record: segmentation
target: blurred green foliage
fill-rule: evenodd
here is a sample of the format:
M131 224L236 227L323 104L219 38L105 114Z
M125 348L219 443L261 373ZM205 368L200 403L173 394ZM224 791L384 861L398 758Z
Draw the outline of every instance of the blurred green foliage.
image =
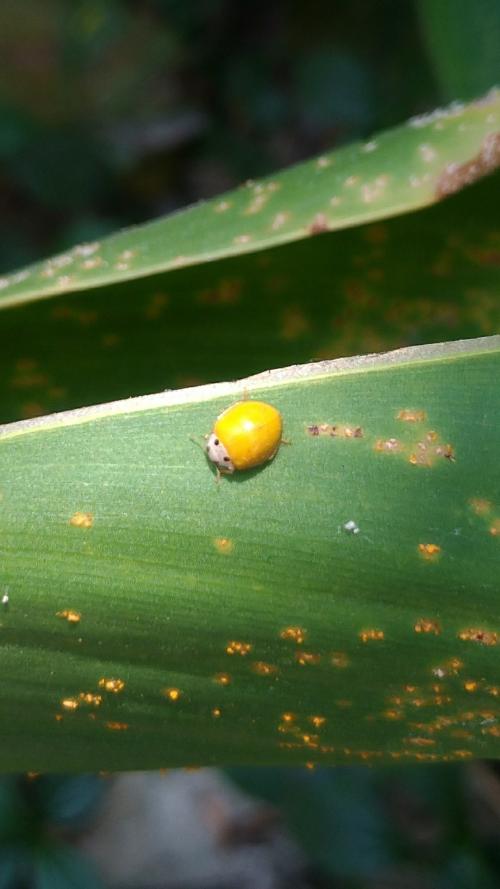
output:
M390 0L372 4L318 1L313 18L306 4L295 2L240 4L225 0L183 4L175 0L44 0L23 0L22 4L7 4L0 12L0 197L1 205L0 272L85 239L98 237L123 225L141 221L220 192L249 177L259 176L399 121L436 104L439 99L420 39L418 24L412 5ZM412 74L401 78L402 66Z

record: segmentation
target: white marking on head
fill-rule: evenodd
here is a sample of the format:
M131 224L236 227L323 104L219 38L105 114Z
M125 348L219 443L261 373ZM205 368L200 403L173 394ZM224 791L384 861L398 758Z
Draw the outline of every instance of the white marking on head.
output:
M213 432L209 437L206 447L206 452L209 459L218 466L221 471L228 473L233 473L235 469L234 465L230 459L225 447L216 436Z

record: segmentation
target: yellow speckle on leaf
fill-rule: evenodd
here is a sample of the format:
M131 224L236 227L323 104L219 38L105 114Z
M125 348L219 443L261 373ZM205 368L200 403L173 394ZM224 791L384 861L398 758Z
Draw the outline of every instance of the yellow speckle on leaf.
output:
M489 528L489 533L494 537L500 537L500 518L496 518L492 523Z
M212 717L216 719L220 718L222 716L222 712L221 708L217 707L213 707L215 708L212 708L211 713Z
M464 689L469 693L473 693L477 691L478 689L478 682L473 680L467 680L464 684Z
M92 527L94 519L92 513L86 512L82 512L78 511L69 519L69 524L75 527L83 528L87 529Z

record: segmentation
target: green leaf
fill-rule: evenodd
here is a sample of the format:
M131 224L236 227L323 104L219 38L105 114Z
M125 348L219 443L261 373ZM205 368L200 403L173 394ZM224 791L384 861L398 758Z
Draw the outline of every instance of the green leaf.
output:
M7 426L0 430L2 577L8 591L2 614L1 759L3 769L74 770L141 768L198 763L276 763L444 760L496 755L499 735L498 636L500 629L497 588L500 554L499 395L500 337L492 337L274 371L246 381L163 394ZM283 414L287 440L271 465L215 483L202 450L190 438L209 432L216 414L245 392L275 404Z
M464 100L470 99L500 79L499 51L500 41L500 5L497 0L467 0L458 4L452 0L420 0L416 5L422 25L422 29L441 89L443 100L448 101L458 98Z
M454 105L411 120L409 124L386 132L367 142L346 147L295 167L257 183L253 182L227 195L148 224L120 232L100 242L80 245L65 253L0 280L2 306L6 306L44 297L142 277L165 271L250 252L298 240L327 231L340 229L425 207L453 193L495 169L499 162L499 121L500 93L492 90L486 97L468 105Z
M498 298L500 243L498 216L500 178L497 174L447 201L420 212L274 248L263 253L236 257L123 283L17 307L3 313L1 330L0 419L4 422L143 393L245 376L270 367L395 348L405 345L489 335L500 330L500 302Z

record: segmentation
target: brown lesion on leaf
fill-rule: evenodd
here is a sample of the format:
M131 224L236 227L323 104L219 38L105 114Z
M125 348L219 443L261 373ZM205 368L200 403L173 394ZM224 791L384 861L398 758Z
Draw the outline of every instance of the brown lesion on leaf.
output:
M429 430L422 439L418 441L414 449L410 454L409 459L410 464L419 466L432 467L437 458L444 458L451 462L455 462L455 455L453 446L449 443L441 443L439 434L433 430Z
M330 231L330 224L325 214L323 213L317 213L308 228L308 233L311 235L315 235Z
M472 641L487 646L496 646L498 643L498 635L495 631L487 630L483 628L469 627L458 632L458 638L463 641Z
M480 516L488 515L492 509L492 502L484 498L474 497L470 498L468 502L475 515Z
M430 430L416 441L406 442L397 437L380 438L375 441L374 449L377 453L392 454L407 454L406 460L412 465L430 468L434 465L436 461L444 458L450 462L455 462L455 453L452 444L442 442L438 433L434 430ZM426 417L425 411L409 409L401 409L396 416L397 420L409 423L416 423L424 421Z
M487 134L479 151L473 158L461 164L453 163L447 165L437 180L435 192L436 199L440 200L459 191L479 179L493 172L500 164L500 132Z
M306 427L307 434L312 437L320 437L343 438L352 439L364 437L364 432L362 427L358 425L341 423L336 424L326 423L317 424L313 423Z
M404 743L409 745L423 747L434 746L436 742L434 739L423 737L412 737L404 739Z

